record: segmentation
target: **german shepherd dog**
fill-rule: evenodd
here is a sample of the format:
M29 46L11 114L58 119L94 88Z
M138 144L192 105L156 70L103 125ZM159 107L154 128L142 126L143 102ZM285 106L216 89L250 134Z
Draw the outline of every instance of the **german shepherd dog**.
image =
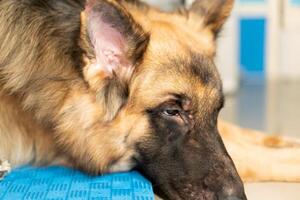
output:
M81 169L90 174L96 174L130 170L135 167L151 180L158 192L167 199L176 200L246 200L243 184L238 174L246 181L264 181L269 180L300 181L300 149L298 143L277 137L267 137L257 132L245 130L223 122L218 122L218 114L224 103L221 80L213 61L216 49L216 39L233 6L233 0L196 0L191 8L167 13L135 0L0 0L0 159L9 161L13 167L25 164L45 165L60 164ZM229 153L235 162L237 171ZM221 136L229 152L225 148Z

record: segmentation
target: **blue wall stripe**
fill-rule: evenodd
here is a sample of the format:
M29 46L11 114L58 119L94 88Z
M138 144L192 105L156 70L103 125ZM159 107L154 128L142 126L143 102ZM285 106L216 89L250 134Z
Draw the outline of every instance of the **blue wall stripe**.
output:
M265 62L266 56L265 52L266 40L266 18L241 18L240 21L240 64L242 76L246 76L245 79L252 75L264 77L265 69Z
M300 0L290 0L290 2L291 4L296 6L300 6Z
M251 4L256 3L260 3L258 4L264 3L267 1L265 0L239 0L240 3L247 3Z

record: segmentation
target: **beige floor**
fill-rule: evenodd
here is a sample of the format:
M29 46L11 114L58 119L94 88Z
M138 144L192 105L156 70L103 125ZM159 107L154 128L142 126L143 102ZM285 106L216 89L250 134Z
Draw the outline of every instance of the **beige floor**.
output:
M244 127L258 129L258 130L300 138L300 82L279 82L266 85L254 85L242 86L241 88L236 94L227 96L227 100L225 104L225 107L221 114L222 118L235 123ZM300 184L282 183L255 183L245 185L248 200L300 200Z
M245 184L245 188L248 200L300 200L300 184L284 183L253 183L249 184ZM161 200L160 198L156 197L155 199L157 200Z
M255 183L253 184L246 184L245 187L248 200L300 200L300 184L282 183Z

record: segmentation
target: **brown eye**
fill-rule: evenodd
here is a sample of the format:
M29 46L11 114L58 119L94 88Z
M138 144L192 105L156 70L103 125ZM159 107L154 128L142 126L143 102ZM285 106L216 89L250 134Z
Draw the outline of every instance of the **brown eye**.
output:
M175 109L167 109L163 111L163 114L167 116L172 116L170 117L174 116L178 116L179 114L179 110Z

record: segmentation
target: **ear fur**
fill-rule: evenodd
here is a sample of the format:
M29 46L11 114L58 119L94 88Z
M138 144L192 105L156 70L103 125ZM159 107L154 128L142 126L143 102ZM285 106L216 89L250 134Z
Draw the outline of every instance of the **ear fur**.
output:
M140 62L147 47L149 39L149 34L145 33L141 26L135 22L133 18L127 10L120 4L114 1L102 0L91 0L87 2L85 11L86 31L95 55L95 61L91 66L94 71L99 71L110 77L116 75L122 79L129 79L135 66Z
M205 26L209 28L213 32L216 37L226 20L230 15L232 8L233 8L234 0L195 0L193 4L191 6L189 11L192 13L196 14L203 19L204 25Z

